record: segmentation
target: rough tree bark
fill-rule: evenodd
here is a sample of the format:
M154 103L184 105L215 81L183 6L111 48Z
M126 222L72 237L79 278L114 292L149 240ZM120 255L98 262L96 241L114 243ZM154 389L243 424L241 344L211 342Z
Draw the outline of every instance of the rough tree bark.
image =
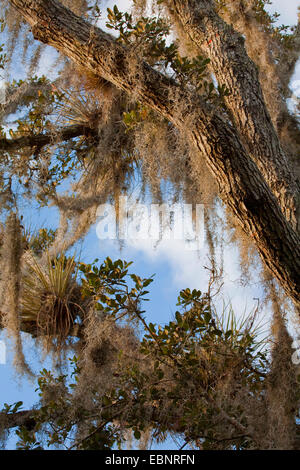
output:
M277 199L266 182L263 175L249 155L239 136L238 130L234 127L200 97L192 93L174 81L151 68L147 63L138 60L132 68L132 56L128 50L118 43L108 34L92 26L85 20L75 15L56 0L10 0L11 4L16 7L30 25L35 39L54 47L76 63L87 68L135 97L141 102L155 110L186 133L195 146L193 162L196 166L200 153L205 155L208 165L217 180L221 197L236 216L245 232L252 236L264 262L294 302L300 304L299 282L300 262L300 249L299 236L284 215Z
M39 149L47 145L72 139L73 138L85 135L91 135L93 131L88 126L80 125L74 125L64 128L60 129L57 133L53 134L48 133L24 136L12 139L0 138L0 151L15 151L21 149L25 147L35 147Z
M299 185L295 180L295 175L282 148L264 100L257 67L247 54L244 44L245 40L241 34L236 31L229 25L216 13L211 0L167 0L168 9L172 18L178 23L199 54L204 53L211 61L209 65L219 84L224 84L230 91L230 95L225 97L226 106L244 143L272 191L278 200L285 217L292 222L295 229L299 229Z
M20 426L24 426L26 427L29 425L33 426L35 425L34 414L34 410L23 410L25 411L20 411L16 413L7 414L5 413L0 413L0 418L4 419L5 425L6 430L16 427Z

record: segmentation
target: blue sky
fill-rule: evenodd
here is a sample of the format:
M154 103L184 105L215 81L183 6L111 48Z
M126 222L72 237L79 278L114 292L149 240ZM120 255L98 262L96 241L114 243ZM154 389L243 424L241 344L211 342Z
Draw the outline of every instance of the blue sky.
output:
M91 261L96 258L103 259L108 255L113 259L121 258L130 261L134 261L131 271L143 277L148 277L155 273L155 281L150 287L150 294L151 302L147 303L147 318L153 322L165 323L171 319L176 309L176 301L179 290L186 287L195 288L205 291L207 286L207 270L203 267L208 265L207 250L205 246L199 252L185 250L183 241L162 241L155 250L148 241L132 241L126 244L121 252L118 242L111 240L99 240L93 226L81 247L81 260L86 261ZM227 248L225 252L225 272L224 299L226 303L232 303L237 314L252 310L256 305L256 299L262 295L258 284L245 288L237 283L240 274L238 256L235 248ZM12 403L20 400L24 401L24 407L29 406L37 400L34 391L35 385L25 378L21 379L16 377L12 364L12 353L9 346L9 341L6 340L7 348L7 365L0 365L0 378L1 382L0 395L0 410L5 402ZM275 9L282 14L281 22L288 24L294 23L299 2L295 0L275 0L271 10ZM46 221L51 224L55 225L57 218L55 211L47 212L45 210L33 211L27 208L25 213L31 220L31 225L38 226ZM30 338L26 338L26 344L25 349L27 357L32 359L35 368L39 370L41 366L37 360L37 353L34 349ZM40 70L47 70L52 55L45 54L40 64ZM107 6L118 5L120 10L124 10L129 1L109 1ZM300 68L299 63L293 81L300 79ZM43 366L50 367L51 363L47 361ZM268 311L263 313L268 316ZM4 338L3 333L0 338Z

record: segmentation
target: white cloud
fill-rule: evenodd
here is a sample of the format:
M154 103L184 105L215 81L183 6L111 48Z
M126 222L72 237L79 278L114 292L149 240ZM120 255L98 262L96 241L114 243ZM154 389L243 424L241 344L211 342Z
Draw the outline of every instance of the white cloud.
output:
M210 272L207 268L210 264L206 246L198 252L186 250L184 241L178 240L163 240L154 247L153 242L146 240L127 240L120 253L118 242L110 240L99 240L99 248L104 255L114 257L119 256L127 260L134 260L133 271L134 273L137 261L142 264L140 275L145 275L144 268L157 274L155 278L155 285L157 290L163 289L168 292L164 299L172 297L174 302L174 293L184 288L198 289L203 292L207 291ZM245 312L249 312L257 306L257 298L261 298L262 292L259 284L246 286L242 285L239 280L240 276L239 261L237 249L228 247L224 254L224 284L217 305L221 311L224 304L232 304L234 310L238 316ZM93 250L93 256L97 253Z
M272 13L276 12L280 13L279 23L289 25L293 25L297 23L297 8L300 4L298 0L273 0L272 5L270 5L266 8Z

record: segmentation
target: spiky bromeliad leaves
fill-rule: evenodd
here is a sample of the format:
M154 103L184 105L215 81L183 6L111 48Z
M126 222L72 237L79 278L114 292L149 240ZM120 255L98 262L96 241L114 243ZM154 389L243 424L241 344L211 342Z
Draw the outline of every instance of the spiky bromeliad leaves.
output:
M30 324L36 331L35 336L42 336L49 339L53 338L58 341L57 347L61 346L70 334L72 330L76 332L75 324L81 319L83 312L80 289L76 281L76 267L74 258L66 258L63 256L57 259L52 260L48 254L46 266L40 266L34 257L28 260L24 275L23 286L20 304L21 314L21 321L28 325L30 332Z

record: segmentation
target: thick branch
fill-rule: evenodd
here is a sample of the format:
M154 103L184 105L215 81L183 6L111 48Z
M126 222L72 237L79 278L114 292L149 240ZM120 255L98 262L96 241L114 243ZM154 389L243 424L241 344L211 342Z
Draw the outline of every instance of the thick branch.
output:
M64 141L77 137L84 135L88 135L92 131L87 126L81 125L73 125L59 130L54 134L46 133L48 134L26 135L18 138L12 139L0 138L0 151L13 151L21 149L25 147L35 147L39 149L46 145Z
M136 63L132 63L133 58L124 47L115 41L111 36L92 26L85 20L75 15L55 0L9 0L19 10L32 27L35 38L56 48L74 61L106 79L158 112L187 134L199 152L195 151L192 164L198 165L200 153L205 154L207 162L218 183L221 196L237 217L244 230L253 237L261 257L277 278L288 294L295 302L300 302L299 276L300 268L300 247L299 238L283 215L278 203L255 164L248 156L235 129L222 118L198 96L184 89L172 80L156 71L144 62L136 60Z
M286 218L292 222L294 227L299 227L299 187L295 180L294 173L282 148L264 100L257 67L247 54L244 44L244 38L223 20L218 15L214 9L211 0L170 0L168 3L171 14L179 24L200 54L204 52L211 61L210 67L220 85L225 85L230 91L230 95L225 98L225 103L236 126L246 144L250 154L276 197Z
M34 417L34 411L32 410L23 410L25 411L20 411L15 413L11 413L9 414L2 412L0 414L0 419L3 419L5 429L10 429L15 427L24 426L29 426L33 427L35 423Z

